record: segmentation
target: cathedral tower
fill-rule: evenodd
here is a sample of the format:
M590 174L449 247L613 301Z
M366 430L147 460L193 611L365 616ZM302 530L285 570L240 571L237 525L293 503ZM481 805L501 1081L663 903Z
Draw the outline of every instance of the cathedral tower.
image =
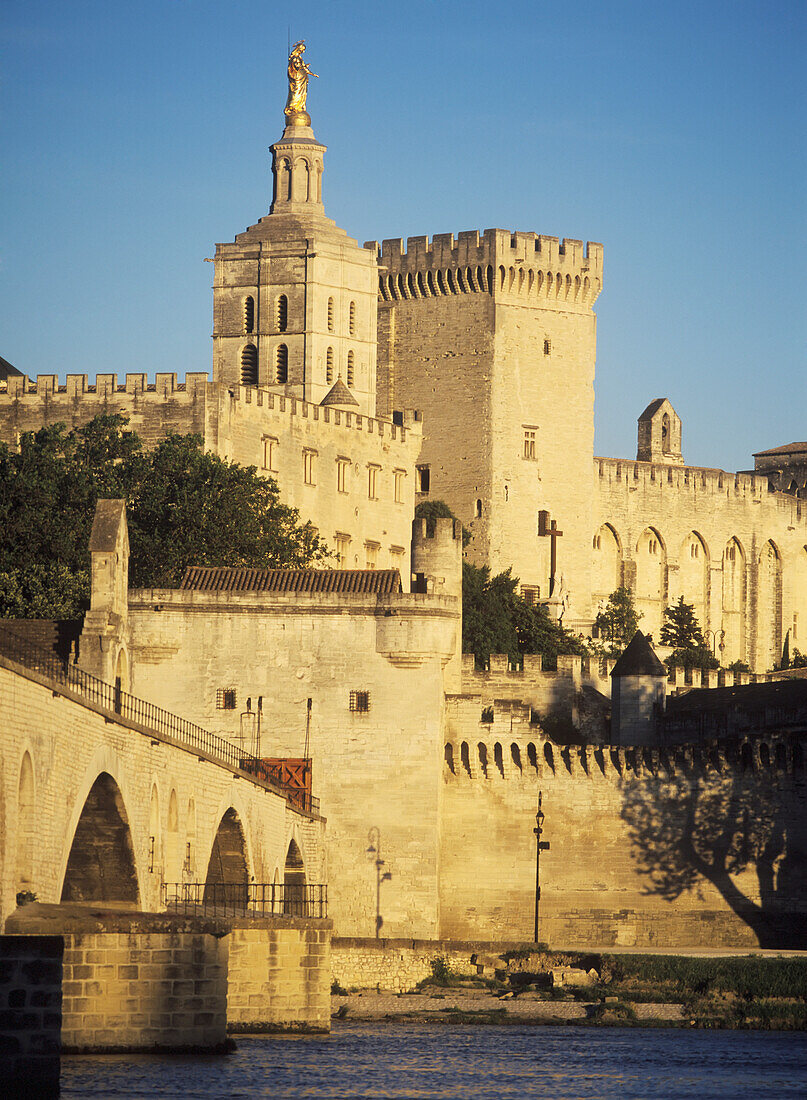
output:
M358 403L358 412L375 415L377 261L374 254L362 248L323 213L322 184L325 148L315 138L308 113L292 103L292 52L289 69L290 91L282 137L272 147L273 197L269 213L231 242L215 247L213 381L262 386L318 405L340 377Z
M384 241L380 252L378 382L379 409L382 415L406 408L419 410L425 430L420 465L420 499L443 499L473 534L467 555L496 573L511 566L527 597L549 602L565 625L580 628L591 624L592 464L596 318L592 308L602 286L603 249L600 244L493 230L417 238Z

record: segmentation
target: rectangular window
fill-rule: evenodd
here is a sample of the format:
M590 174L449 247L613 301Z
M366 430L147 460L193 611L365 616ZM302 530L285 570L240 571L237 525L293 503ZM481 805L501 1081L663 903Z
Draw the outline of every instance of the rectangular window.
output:
M271 437L263 437L263 469L272 472L277 472L277 468L276 463L277 457L278 439Z
M376 542L365 542L365 568L375 570L378 566L378 558L379 544Z
M348 476L350 463L348 459L340 458L336 459L337 467L337 491L340 493L348 493Z
M544 355L551 355L551 341L549 338L545 338L543 344L543 351Z
M335 546L337 558L338 568L343 569L349 568L349 553L351 540L349 535L337 532L335 536Z
M523 455L524 459L533 460L536 458L536 428L524 428Z
M378 500L378 475L380 471L380 467L373 465L368 465L368 499L374 500Z
M216 705L217 709L228 710L234 710L236 707L236 689L232 688L218 688L216 694Z
M317 451L309 449L304 449L303 453L304 473L304 483L310 485L316 485L316 465Z
M430 492L430 468L428 465L416 466L417 478L417 492L426 494Z
M394 483L394 503L403 503L403 495L404 479L406 475L406 470L397 469L393 471Z
M349 703L350 711L354 713L365 713L369 711L370 707L370 695L369 691L359 690L350 691Z
M538 603L540 596L540 587L532 585L521 585L521 593L522 597L527 605L534 606Z
M396 569L400 572L402 571L405 551L403 547L395 546L390 546L390 567Z

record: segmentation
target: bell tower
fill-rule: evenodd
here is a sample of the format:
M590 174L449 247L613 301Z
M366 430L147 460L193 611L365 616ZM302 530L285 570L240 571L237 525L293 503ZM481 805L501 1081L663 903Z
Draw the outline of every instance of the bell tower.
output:
M357 411L372 416L376 413L376 347L378 266L375 252L361 247L325 214L322 196L325 146L316 141L306 104L309 77L315 76L303 61L304 43L297 43L290 53L288 70L289 90L282 137L271 146L273 187L269 213L229 243L216 245L214 286L213 381L258 386L319 405L340 378L358 405Z

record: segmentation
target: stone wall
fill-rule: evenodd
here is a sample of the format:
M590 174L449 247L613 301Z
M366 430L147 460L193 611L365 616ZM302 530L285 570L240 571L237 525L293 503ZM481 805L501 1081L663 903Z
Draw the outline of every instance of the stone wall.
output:
M436 934L444 669L455 650L460 615L456 597L410 594L380 597L358 594L279 596L262 593L134 591L129 595L135 691L159 702L172 697L180 711L222 737L239 738L247 698L264 700L260 756L301 756L307 741L313 764L313 787L327 821L329 910L340 933L370 934L375 927L376 869L368 854L370 828L381 829L383 859L393 878L382 885L383 928L393 934ZM236 709L217 709L219 688L236 690ZM367 692L366 709L351 708L351 692ZM254 730L244 717L247 737Z
M380 939L340 937L331 942L331 963L333 978L344 989L378 989L399 992L410 992L425 978L432 976L432 962L438 959L445 960L457 974L475 974L475 969L470 960L475 949L482 950L490 945L465 944L438 940ZM495 951L502 951L505 946L498 944Z
M304 921L287 918L276 918L269 922L234 927L229 937L229 962L227 1016L229 1032L302 1031L330 1031L330 990L331 976L330 953L330 921Z
M556 948L591 948L611 945L664 947L709 946L800 946L804 939L807 892L803 869L807 861L807 782L799 740L744 749L738 744L712 744L665 753L557 746L529 722L529 713L513 714L501 709L491 727L480 725L477 705L450 702L441 822L440 881L440 931L442 938L532 939L535 892L535 816L540 789L546 816L543 837L551 846L541 857L540 938Z
M65 935L62 1034L63 1049L68 1052L101 1052L147 1050L222 1050L226 1041L227 1003L228 939L217 935L177 932L164 934L131 932Z
M57 1096L59 1088L63 942L60 936L36 936L4 935L0 938L0 1060L3 1093L8 1097L46 1098Z

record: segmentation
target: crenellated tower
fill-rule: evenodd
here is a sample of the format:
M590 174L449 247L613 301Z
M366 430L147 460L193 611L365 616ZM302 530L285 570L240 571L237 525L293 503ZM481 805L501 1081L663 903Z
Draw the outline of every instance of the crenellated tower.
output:
M596 337L594 303L602 287L603 251L601 244L491 228L486 231L410 238L366 244L379 254L378 404L381 415L406 408L419 410L424 426L424 445L419 464L421 499L443 499L473 534L468 557L498 572L511 566L528 594L536 600L552 599L553 611L568 625L583 627L591 622L590 556L593 488L591 475ZM554 520L559 536L546 538L542 530ZM552 576L551 546L555 542L556 568Z
M269 213L230 243L216 245L214 286L213 381L254 385L319 404L340 378L356 400L360 412L375 416L377 263L374 254L362 248L325 215L322 194L325 146L316 141L307 111L286 111L284 134L272 147L273 196Z

